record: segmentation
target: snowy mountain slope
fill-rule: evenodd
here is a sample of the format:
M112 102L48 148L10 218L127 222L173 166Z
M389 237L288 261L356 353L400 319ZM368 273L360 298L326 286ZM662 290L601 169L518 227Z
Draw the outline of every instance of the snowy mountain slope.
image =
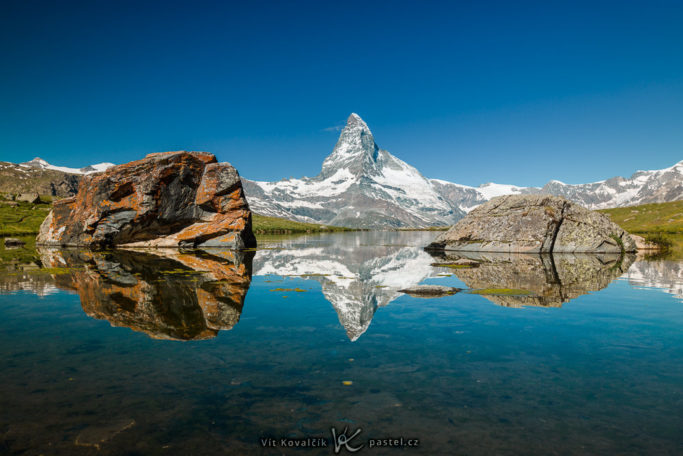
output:
M357 114L351 114L332 153L324 160L320 174L314 178L289 179L276 182L260 182L243 179L245 191L252 210L263 215L277 216L305 222L314 222L334 225L369 228L400 227L404 226L421 227L452 224L464 215L461 210L453 207L418 170L378 147L368 126Z
M87 174L104 171L115 164L111 163L101 163L84 167L80 169L56 166L52 165L46 161L38 157L28 162L20 163L19 166L29 168L59 171L70 174Z
M83 175L104 170L113 165L109 163L102 163L78 169L55 166L39 158L36 158L28 162L17 164L6 162L0 162L0 193L14 194L25 193L36 193L60 197L67 197L72 196L77 192L79 183Z
M470 187L435 179L431 180L438 192L453 205L466 212L493 197L508 194L527 194L531 193L548 194L564 197L591 209L598 209L678 200L683 199L683 160L671 167L660 170L638 171L629 178L617 177L593 183L572 185L555 180L549 182L541 188L494 184L485 184L479 187Z

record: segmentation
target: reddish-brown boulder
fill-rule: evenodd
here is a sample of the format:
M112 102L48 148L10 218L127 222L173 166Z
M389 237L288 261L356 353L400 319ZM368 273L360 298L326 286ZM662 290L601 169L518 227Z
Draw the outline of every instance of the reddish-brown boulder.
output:
M83 176L76 196L58 201L42 225L37 240L37 244L59 246L91 246L95 247L116 246L139 247L220 247L234 249L254 247L256 243L251 226L251 213L243 191L239 173L228 163L217 163L214 155L208 153L179 151L149 154L144 159L113 167L104 172Z

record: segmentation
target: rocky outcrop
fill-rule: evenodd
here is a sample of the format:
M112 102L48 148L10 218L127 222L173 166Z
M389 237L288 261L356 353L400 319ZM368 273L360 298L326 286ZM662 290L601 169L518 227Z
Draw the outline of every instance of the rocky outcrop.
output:
M109 246L144 247L218 247L236 249L254 247L256 243L251 227L251 215L237 171L229 163L217 163L215 157L209 153L181 151L149 154L144 159L112 167L101 173L90 174L83 177L76 196L55 202L53 209L41 226L37 241L39 245L104 247Z
M562 198L543 195L508 195L495 198L473 210L463 219L429 245L428 250L482 251L495 252L538 253L577 253L581 252L612 253L632 252L636 250L635 243L628 233L615 224L605 215L591 211Z
M112 326L129 328L146 334L155 339L186 340L212 339L221 330L230 330L239 321L246 294L251 282L253 251L239 252L228 250L214 250L210 253L200 251L184 252L177 249L154 249L154 253L117 249L105 252L70 249L40 249L41 261L44 266L60 272L53 275L56 287L79 293L84 312L90 317L109 321Z

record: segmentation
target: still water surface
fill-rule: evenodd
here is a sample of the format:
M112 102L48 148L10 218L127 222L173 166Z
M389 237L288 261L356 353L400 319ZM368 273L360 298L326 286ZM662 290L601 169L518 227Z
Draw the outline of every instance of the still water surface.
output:
M365 445L360 454L679 454L683 447L683 261L648 261L631 257L479 255L468 258L479 264L473 268L433 266L456 261L457 257L433 257L421 249L433 239L434 233L362 232L261 240L256 252L135 252L39 251L35 259L23 249L3 264L0 280L0 454L111 455L334 454L331 430L361 431L349 446ZM331 447L300 449L261 446L261 438L326 438ZM464 289L455 295L429 299L412 297L397 290L420 284L438 284ZM369 439L419 439L418 447L369 449Z

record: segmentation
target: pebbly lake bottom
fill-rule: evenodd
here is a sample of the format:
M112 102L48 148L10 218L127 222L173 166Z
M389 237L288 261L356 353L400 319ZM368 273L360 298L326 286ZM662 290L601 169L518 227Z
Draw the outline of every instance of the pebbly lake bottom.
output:
M364 232L261 240L259 250L239 256L229 252L37 252L38 262L7 263L0 282L0 454L111 455L334 454L333 435L360 433L339 448L340 455L364 444L359 454L679 454L683 443L683 261L572 256L536 257L480 256L476 268L451 267L453 258L434 258L422 250L434 233ZM458 294L432 299L411 297L397 290L420 283L463 288ZM282 439L325 439L326 447L293 448L280 446ZM404 447L369 447L372 439L403 439ZM524 290L518 296L502 290Z

